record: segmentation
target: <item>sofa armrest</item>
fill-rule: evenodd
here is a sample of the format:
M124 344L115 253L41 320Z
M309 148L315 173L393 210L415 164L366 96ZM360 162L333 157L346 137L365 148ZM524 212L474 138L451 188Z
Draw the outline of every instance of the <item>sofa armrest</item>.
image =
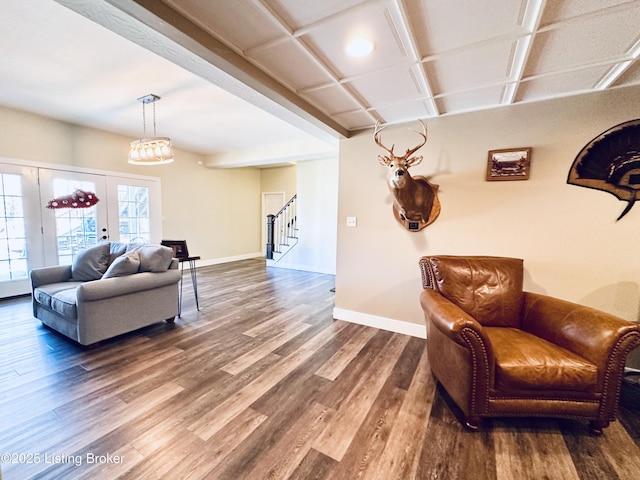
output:
M62 265L60 266L56 266L36 268L32 269L30 275L32 290L43 285L68 281L72 278L72 274L71 265Z
M484 340L486 340L480 323L479 323L459 307L435 290L425 289L420 295L421 305L425 316L425 320L429 320L441 332L450 339L463 346L468 347L468 343L463 336L464 330L471 330Z
M176 269L171 269L164 272L143 272L121 277L115 277L88 282L77 287L77 302L94 301L157 288L169 285L176 284L180 281L180 271Z
M640 344L640 325L619 318L613 315L588 307L544 295L524 291L522 329L575 353L597 365L606 365L615 356L624 358L632 346Z

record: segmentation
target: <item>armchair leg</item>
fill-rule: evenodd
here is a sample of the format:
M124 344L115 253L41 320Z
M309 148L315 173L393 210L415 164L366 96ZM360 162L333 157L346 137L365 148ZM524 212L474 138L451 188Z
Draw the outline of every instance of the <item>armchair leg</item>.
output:
M603 434L603 429L607 427L608 426L610 422L606 421L598 420L591 420L593 421L589 421L589 431L590 435L595 436L599 436Z
M479 430L481 422L481 418L476 416L465 416L464 421L465 427L470 431L474 432Z
M165 319L165 322L170 324L175 322L175 317L176 316Z

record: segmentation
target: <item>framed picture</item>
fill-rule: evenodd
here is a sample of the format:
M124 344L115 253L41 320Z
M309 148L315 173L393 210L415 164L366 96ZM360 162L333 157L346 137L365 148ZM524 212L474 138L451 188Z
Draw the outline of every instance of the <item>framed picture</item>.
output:
M530 172L531 154L532 149L529 146L524 148L517 148L497 150L492 150L488 152L488 161L486 175L486 181L516 180L528 180Z

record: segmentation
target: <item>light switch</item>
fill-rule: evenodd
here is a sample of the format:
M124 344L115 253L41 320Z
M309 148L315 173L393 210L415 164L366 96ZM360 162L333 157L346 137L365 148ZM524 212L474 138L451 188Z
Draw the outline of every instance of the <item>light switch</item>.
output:
M357 225L357 217L346 217L346 226L349 227L356 227Z

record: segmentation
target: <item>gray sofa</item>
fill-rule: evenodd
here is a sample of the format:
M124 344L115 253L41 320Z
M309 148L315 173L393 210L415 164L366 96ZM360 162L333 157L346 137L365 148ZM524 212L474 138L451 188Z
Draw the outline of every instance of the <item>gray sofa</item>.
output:
M170 248L158 245L105 242L78 252L72 265L48 267L33 269L30 274L32 290L33 315L46 325L83 345L88 345L165 320L172 323L178 312L178 284L180 280L178 261Z

